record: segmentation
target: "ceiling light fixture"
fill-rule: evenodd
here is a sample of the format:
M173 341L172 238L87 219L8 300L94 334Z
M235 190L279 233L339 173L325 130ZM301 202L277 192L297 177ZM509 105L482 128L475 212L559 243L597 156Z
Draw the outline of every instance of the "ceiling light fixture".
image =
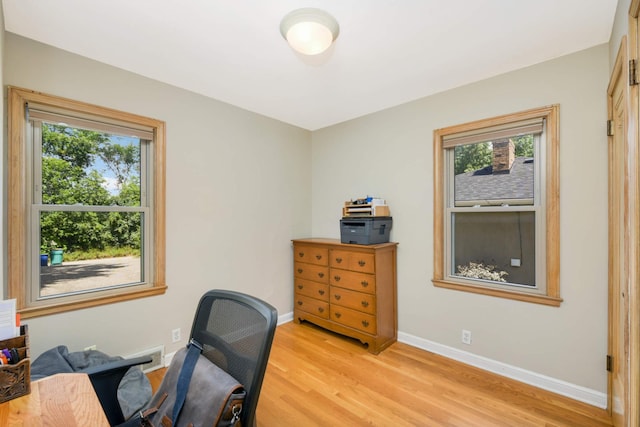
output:
M336 20L329 14L319 9L311 8L303 8L292 11L284 17L280 25L280 31L282 35L293 49L305 55L316 55L321 53L328 49L334 40L338 37L339 31L339 26Z

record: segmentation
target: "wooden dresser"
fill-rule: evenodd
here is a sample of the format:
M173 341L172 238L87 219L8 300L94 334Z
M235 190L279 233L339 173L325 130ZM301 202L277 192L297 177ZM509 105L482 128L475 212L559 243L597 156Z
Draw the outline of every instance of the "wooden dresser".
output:
M338 239L327 239L311 238L293 240L294 262L294 321L298 323L305 320L332 331L355 338L367 345L370 352L376 354L397 340L396 243L388 243L369 245L342 244Z

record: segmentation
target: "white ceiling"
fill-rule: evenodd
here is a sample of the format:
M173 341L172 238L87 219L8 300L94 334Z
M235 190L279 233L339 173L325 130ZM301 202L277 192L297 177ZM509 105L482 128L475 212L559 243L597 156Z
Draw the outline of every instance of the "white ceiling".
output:
M306 0L52 0L2 0L7 31L127 70L310 130L314 130L479 80L605 43L610 36L618 0ZM290 49L279 32L280 21L288 12L301 7L319 7L332 14L340 24L340 35L330 50L318 57L305 58Z

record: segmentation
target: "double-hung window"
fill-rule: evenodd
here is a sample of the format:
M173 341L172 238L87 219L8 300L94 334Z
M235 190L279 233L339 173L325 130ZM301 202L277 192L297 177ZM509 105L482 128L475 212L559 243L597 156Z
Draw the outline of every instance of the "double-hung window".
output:
M9 88L10 161L9 170L9 297L17 299L19 310L27 317L162 293L164 287L164 122L16 88Z
M559 294L558 177L558 106L551 106L436 130L434 134L435 196L434 229L435 251L434 282L436 286L557 306L561 301Z

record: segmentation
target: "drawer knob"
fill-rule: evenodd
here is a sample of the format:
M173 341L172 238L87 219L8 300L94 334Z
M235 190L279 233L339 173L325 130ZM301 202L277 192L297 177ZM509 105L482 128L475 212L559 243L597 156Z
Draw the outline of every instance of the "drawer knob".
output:
M368 308L369 304L367 301L363 301L362 300L361 305L366 308L367 306Z
M299 306L303 305L303 302L301 301L297 301L297 303Z
M321 313L325 312L324 311L324 308L320 307L318 307L318 311Z
M302 268L298 268L297 270L300 275L303 271L303 269Z
M343 262L342 261L342 258L338 257L337 259L336 257L336 262L339 263Z
M365 328L369 326L369 322L367 320L363 320L362 323L362 324Z
M334 278L335 281L338 282L340 281L341 277L339 275L335 275Z
M298 253L299 257L304 257L304 252L300 252Z
M341 313L337 312L336 311L335 315L338 319L339 318L341 317Z
M366 263L365 261L361 260L357 262L359 263L358 264L362 267L364 267Z
M323 290L318 290L318 292L320 295L324 295L325 291Z
M299 288L297 289L303 289L304 286L300 284L296 286Z
M322 259L322 255L316 255L317 260L321 260Z
M334 294L334 298L337 300L340 300L341 299L341 295L337 294Z
M320 272L319 271L318 275L321 279L322 278L324 277L324 273Z
M363 280L361 283L361 284L363 287L367 287L368 286L368 282Z

